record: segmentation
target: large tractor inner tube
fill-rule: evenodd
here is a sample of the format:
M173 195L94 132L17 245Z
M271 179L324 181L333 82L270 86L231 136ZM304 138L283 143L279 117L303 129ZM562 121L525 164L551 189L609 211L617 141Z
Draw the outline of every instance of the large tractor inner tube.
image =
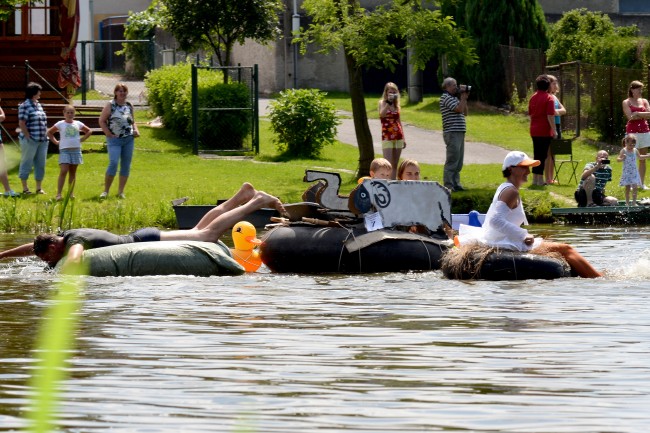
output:
M469 280L473 279L496 280L554 279L572 276L570 268L566 261L561 258L538 254L499 249L476 245L469 245L459 248L454 248L449 250L442 259L441 269L446 277L452 279Z
M278 226L269 231L263 238L263 243L260 248L262 260L272 271L282 273L305 273L309 274L328 273L363 273L396 272L415 270L436 270L440 268L440 260L445 250L449 247L448 243L432 239L422 235L416 235L388 230L382 230L369 234L363 229L350 229L339 227L320 227L309 225L295 225L289 226ZM365 236L372 235L370 240Z
M88 250L83 252L83 261L88 267L89 275L98 277L111 276L185 275L199 276L203 277L221 275L239 275L244 273L244 268L233 259L227 246L221 242L215 243L192 241L162 241L125 244Z

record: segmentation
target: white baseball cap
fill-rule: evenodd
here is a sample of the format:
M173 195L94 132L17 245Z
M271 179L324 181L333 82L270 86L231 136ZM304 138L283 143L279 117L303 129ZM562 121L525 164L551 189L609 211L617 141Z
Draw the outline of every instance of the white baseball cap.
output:
M539 166L541 162L538 160L534 160L528 157L524 152L518 151L512 151L507 154L505 158L502 167L502 171L509 167L518 166L523 166L534 167Z

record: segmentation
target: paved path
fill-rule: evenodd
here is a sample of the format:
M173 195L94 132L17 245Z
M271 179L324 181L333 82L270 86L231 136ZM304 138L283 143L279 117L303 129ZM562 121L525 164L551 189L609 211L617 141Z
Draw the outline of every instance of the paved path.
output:
M441 131L429 130L403 123L407 146L402 153L402 158L411 158L423 163L434 164L444 164L446 150ZM502 163L504 158L509 151L500 147L480 142L466 142L464 164L481 164ZM357 142L351 113L342 113L349 117L343 119L338 128L337 138L340 142L356 146ZM369 125L373 138L375 154L381 154L381 128L379 119L369 119ZM267 115L269 99L260 99L260 115Z

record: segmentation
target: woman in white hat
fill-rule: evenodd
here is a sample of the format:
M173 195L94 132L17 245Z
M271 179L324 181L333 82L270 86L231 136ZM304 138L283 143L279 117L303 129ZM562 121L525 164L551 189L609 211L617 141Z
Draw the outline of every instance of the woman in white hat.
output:
M544 241L540 238L536 238L520 225L528 225L519 193L519 188L526 183L531 172L531 167L540 166L540 161L531 159L523 152L517 151L507 153L502 166L503 175L507 180L498 187L486 216L483 227L479 228L471 228L461 225L459 235L459 242L463 244L475 241L491 246L520 251L529 251L542 254L550 252L558 253L562 255L575 273L582 277L593 278L603 276L592 265L571 246L567 244Z

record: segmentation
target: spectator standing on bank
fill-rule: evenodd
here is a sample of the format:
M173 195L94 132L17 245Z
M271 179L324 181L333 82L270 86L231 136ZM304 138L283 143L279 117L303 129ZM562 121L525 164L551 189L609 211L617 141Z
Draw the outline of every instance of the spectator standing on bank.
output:
M555 127L557 134L557 139L562 139L561 128L561 116L566 115L566 110L560 101L557 95L559 91L559 80L554 76L549 74L548 77L550 81L549 93L553 96L554 100L555 114ZM546 185L555 184L558 182L554 178L554 156L551 147L549 147L546 164L545 163L546 181Z
M550 87L550 81L547 75L539 75L536 80L536 86L537 90L530 99L528 113L530 117L530 134L533 142L534 160L539 160L541 164L532 168L533 178L532 185L542 186L545 184L544 179L544 172L545 164L549 151L551 140L557 137L555 122L555 98L548 92Z
M19 105L18 114L18 118L20 130L19 138L21 151L21 160L19 168L19 178L21 179L23 190L23 194L32 194L27 184L27 180L33 167L37 194L46 194L42 188L42 183L45 173L45 167L48 149L47 128L47 116L39 101L41 95L42 87L39 83L29 82L26 88L26 98L24 102Z
M110 188L117 173L118 163L120 171L118 191L117 197L122 199L126 198L124 192L125 187L128 180L134 148L134 138L139 136L139 131L135 122L133 105L127 101L128 89L124 83L118 83L114 89L114 99L106 104L99 118L99 124L106 136L109 159L109 164L105 176L105 185L104 190L100 195L101 199L107 198Z
M650 146L650 128L647 121L650 117L650 105L646 99L642 98L643 84L639 81L632 81L629 86L628 91L628 98L622 102L622 108L625 115L628 120L626 126L626 134L634 134L636 137L636 147L639 151L639 155L646 155ZM650 189L645 184L646 163L645 159L640 159L638 164L641 183L641 188L645 190Z
M381 99L378 104L379 113L382 129L382 150L384 158L390 162L392 168L391 179L396 179L396 173L397 167L402 151L406 146L403 129L400 118L400 104L399 91L397 85L389 81L385 86Z
M450 76L443 81L442 86L443 92L440 99L440 108L442 116L443 136L446 147L446 161L444 167L443 182L445 187L453 191L461 191L465 189L460 182L460 173L463 167L466 126L466 122L465 117L468 112L467 100L469 95L469 89L466 85L459 88L455 79Z
M66 105L63 110L64 120L59 121L47 131L48 137L50 141L59 147L59 163L60 171L58 179L56 201L62 200L62 194L66 177L68 177L69 193L71 198L74 198L73 191L76 180L77 166L83 163L81 143L87 139L92 133L91 129L81 122L74 119L75 113L75 108L71 105ZM59 139L57 140L55 135L58 131Z

